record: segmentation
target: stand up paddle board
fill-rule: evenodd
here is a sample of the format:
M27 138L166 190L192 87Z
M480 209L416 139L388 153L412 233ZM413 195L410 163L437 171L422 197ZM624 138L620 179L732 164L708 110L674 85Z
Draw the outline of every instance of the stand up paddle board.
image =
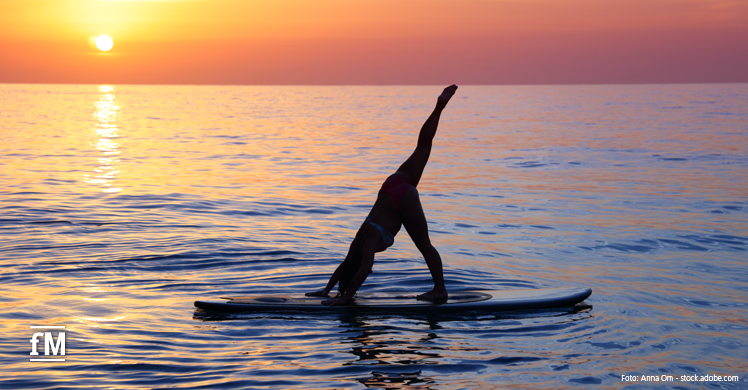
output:
M319 312L352 311L424 313L452 313L476 311L481 312L491 312L553 308L571 306L582 301L591 295L592 291L588 288L548 288L538 289L483 291L461 291L452 293L447 300L433 302L416 300L416 296L405 293L360 293L347 305L328 307L321 302L330 297L308 297L300 295L276 296L256 296L222 297L228 302L196 301L194 306L207 310L232 313L243 312Z

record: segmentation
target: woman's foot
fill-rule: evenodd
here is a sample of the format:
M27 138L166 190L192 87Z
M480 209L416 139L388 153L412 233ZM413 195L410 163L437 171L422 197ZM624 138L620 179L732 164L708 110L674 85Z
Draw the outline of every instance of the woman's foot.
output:
M458 87L456 85L452 85L450 86L445 88L443 92L438 98L438 102L446 104L455 93Z
M448 294L446 289L437 289L435 288L430 291L426 293L417 296L417 300L435 301L440 300L444 300L448 298Z

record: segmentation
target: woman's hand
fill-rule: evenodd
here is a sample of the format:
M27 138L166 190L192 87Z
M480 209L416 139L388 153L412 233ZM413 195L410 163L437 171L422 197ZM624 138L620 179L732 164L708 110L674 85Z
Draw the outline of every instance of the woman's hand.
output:
M305 296L313 297L317 296L322 297L328 296L329 292L329 291L325 289L322 289L317 291L306 293Z
M330 306L334 306L345 305L349 300L349 298L344 298L340 297L342 298L335 298L322 301L322 304Z

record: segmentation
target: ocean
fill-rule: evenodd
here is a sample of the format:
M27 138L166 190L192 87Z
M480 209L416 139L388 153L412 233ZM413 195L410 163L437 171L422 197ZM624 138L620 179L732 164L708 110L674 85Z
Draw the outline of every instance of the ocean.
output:
M419 130L444 86L209 86L0 84L0 370L3 389L140 389L163 388L216 389L487 389L500 388L579 389L748 389L748 84L523 86L461 86L442 115L431 158L419 186L432 242L441 254L449 291L590 287L594 293L581 305L561 309L452 315L364 314L255 314L219 315L194 308L193 302L233 295L304 293L322 288L347 251L351 240L372 205L382 181L412 152ZM360 291L423 293L432 287L430 273L404 229L390 249L376 256L374 270ZM65 361L31 361L33 326L65 326Z

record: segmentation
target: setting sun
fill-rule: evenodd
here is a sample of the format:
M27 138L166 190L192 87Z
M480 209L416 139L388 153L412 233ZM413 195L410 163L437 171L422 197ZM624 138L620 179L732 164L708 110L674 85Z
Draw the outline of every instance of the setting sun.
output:
M545 84L721 82L745 82L748 59L748 37L748 2L731 0L614 0L536 1L436 0L427 3L386 0L339 1L271 0L58 0L0 1L0 81L16 83L189 84L323 85L414 84Z
M109 51L113 46L113 39L106 35L100 35L96 40L96 46L99 50L104 51Z

